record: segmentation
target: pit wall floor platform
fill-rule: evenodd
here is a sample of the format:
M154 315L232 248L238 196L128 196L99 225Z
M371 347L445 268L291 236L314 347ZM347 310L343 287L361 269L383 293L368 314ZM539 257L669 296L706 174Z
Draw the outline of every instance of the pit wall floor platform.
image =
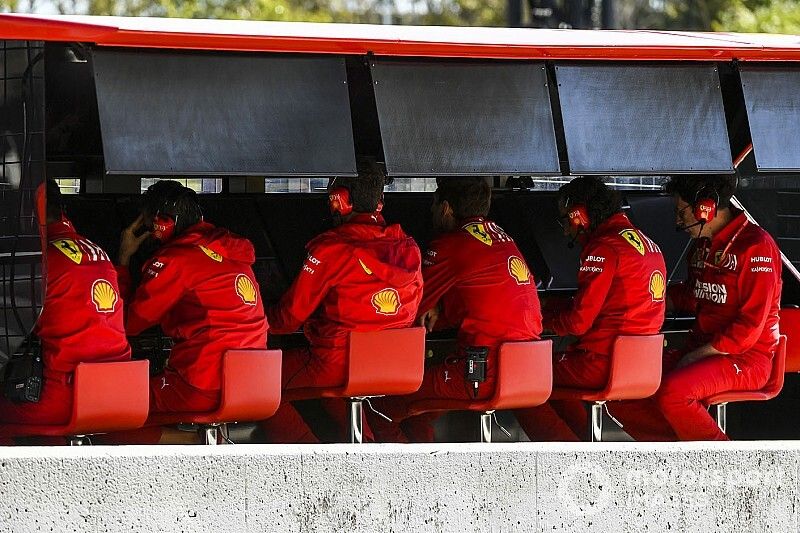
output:
M800 442L763 442L638 444L634 443L565 444L307 445L284 445L65 447L0 447L0 532L268 532L597 532L798 532Z

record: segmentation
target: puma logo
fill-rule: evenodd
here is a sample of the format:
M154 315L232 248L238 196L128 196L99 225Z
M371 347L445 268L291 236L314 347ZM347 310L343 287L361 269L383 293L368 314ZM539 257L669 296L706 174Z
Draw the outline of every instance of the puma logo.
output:
M449 376L449 372L450 371L446 370L444 372L444 381L447 382L451 379Z
M741 369L739 368L737 364L734 363L733 365L736 371L736 375L738 375L742 373Z
M166 380L166 377L162 377L162 382L161 389L163 389L167 386L169 385Z

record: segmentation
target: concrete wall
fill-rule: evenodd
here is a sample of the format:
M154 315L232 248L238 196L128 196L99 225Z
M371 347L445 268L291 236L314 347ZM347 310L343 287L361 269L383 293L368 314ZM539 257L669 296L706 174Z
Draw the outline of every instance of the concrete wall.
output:
M42 531L231 532L527 532L538 531L625 532L666 531L731 532L798 531L798 466L800 443L759 442L747 443L628 444L400 445L255 446L177 447L0 448L0 531L27 533Z

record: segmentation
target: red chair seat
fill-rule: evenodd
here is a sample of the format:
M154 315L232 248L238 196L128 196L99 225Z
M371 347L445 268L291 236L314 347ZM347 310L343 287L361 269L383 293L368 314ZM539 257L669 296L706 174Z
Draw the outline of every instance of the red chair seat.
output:
M706 404L713 405L732 402L753 401L764 401L769 400L777 396L783 388L787 354L787 336L781 335L774 357L772 370L769 378L765 386L760 391L734 391L718 394L707 399Z
M126 361L103 363L81 363L77 365L73 379L74 397L70 421L65 425L37 425L33 424L7 425L0 427L0 433L10 436L69 436L86 435L142 428L146 420L149 406L149 361Z
M619 336L615 341L611 361L609 377L606 387L602 390L569 388L554 388L551 399L572 399L592 402L617 400L640 399L652 396L657 391L661 381L664 336L660 334L647 336Z
M800 372L800 309L796 308L786 308L780 310L780 332L787 337L786 350L786 357L785 372Z
M418 391L423 379L425 352L425 329L420 327L395 329L366 332L351 332L348 347L347 380L342 387L290 389L284 392L285 399L291 401L315 398L352 398L373 396L409 394Z
M436 411L465 410L485 412L538 406L547 401L552 391L552 340L530 342L511 342L502 344L498 352L496 388L493 396L485 400L479 401L443 399L419 401L410 406L413 415Z
M259 421L270 417L277 411L281 400L281 363L282 355L280 350L228 350L223 357L221 403L216 411L209 413L188 412L184 413L160 413L149 416L147 425L166 425L179 423L218 424L233 422Z

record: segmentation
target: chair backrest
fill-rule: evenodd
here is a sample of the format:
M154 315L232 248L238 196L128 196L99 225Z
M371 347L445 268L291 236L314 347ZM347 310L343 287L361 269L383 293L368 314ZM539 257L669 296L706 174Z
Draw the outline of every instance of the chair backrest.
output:
M615 340L608 383L603 395L609 400L640 399L654 395L660 385L662 373L662 364L664 336L659 334L646 336L620 336Z
M71 419L66 434L78 435L135 429L142 427L146 421L149 409L149 362L145 360L133 361L98 363L78 363L74 375L74 398Z
M780 319L779 326L781 334L787 336L786 351L786 372L800 372L800 309L796 308L786 308L780 310Z
M773 367L769 379L761 392L766 395L770 399L778 395L782 390L784 383L784 377L786 369L787 353L787 335L781 335L773 359Z
M495 393L491 401L492 407L496 409L512 409L538 406L547 401L551 394L553 384L552 355L552 340L526 342L509 342L501 345L498 353L497 374Z
M253 349L227 350L223 357L222 387L220 408L211 416L217 422L241 422L258 421L271 417L278 409L281 399L281 380L282 354L281 350Z
M424 371L425 349L425 329L421 327L399 329L392 329L368 332L352 332L349 337L348 360L348 379L341 395L351 397L364 396L409 394L417 391L421 385Z

